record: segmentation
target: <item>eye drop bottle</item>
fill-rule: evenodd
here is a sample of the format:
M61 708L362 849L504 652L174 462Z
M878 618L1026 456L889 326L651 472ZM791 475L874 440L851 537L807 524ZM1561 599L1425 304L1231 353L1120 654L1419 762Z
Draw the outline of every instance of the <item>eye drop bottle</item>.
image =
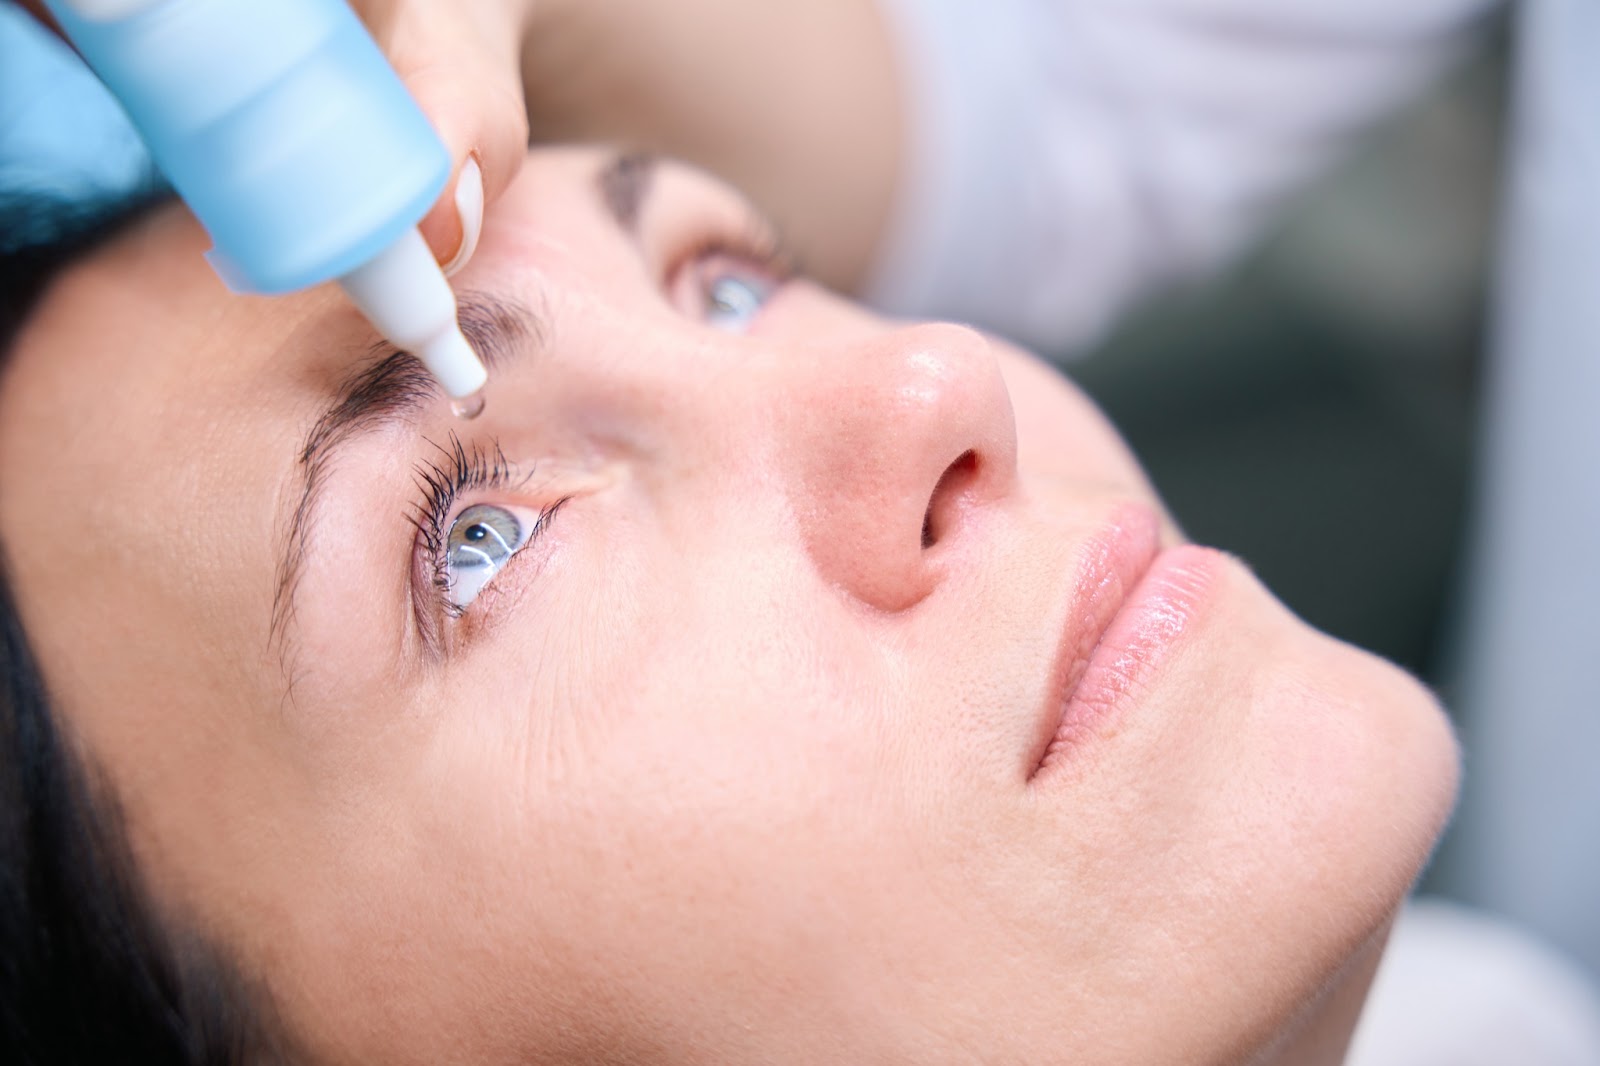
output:
M455 297L416 226L443 190L452 167L449 153L345 0L45 0L64 33L124 108L162 171L214 241L207 259L235 291L278 295L336 279L382 336L425 363L462 414L479 405L486 370L459 330Z

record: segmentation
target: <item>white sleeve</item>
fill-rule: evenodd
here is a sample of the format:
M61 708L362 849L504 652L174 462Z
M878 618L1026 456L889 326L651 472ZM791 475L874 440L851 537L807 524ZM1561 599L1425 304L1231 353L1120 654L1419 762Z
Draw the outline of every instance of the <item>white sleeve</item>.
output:
M1441 900L1417 900L1408 904L1396 923L1344 1066L1593 1066L1600 1061L1600 992L1574 963L1513 926L1493 916Z
M1118 310L1156 284L1205 270L1236 251L1280 198L1318 170L1356 130L1427 80L1460 44L1464 31L1492 0L985 0L881 0L908 84L909 148L897 205L865 296L889 311L957 318L999 330L1034 346L1057 351L1091 341Z

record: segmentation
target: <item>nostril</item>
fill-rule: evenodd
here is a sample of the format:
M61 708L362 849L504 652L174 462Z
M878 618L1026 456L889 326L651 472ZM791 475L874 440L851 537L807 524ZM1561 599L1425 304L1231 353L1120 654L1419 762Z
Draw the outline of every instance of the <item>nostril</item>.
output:
M933 491L922 524L921 545L924 550L932 548L953 529L959 520L962 500L968 487L976 477L978 469L978 457L974 451L968 450L962 454L945 469Z

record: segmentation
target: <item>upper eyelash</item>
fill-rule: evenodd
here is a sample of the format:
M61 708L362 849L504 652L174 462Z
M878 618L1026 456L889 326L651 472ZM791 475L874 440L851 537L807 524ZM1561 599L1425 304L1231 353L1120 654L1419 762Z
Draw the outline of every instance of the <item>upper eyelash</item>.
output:
M786 282L804 273L802 266L792 248L787 244L778 229L754 218L732 232L725 228L708 232L687 246L674 257L669 275L673 275L687 264L699 258L719 254L745 258L763 269L770 271L778 282Z
M476 443L468 446L452 431L447 446L434 444L442 457L438 460L425 460L416 468L415 477L420 493L408 517L415 529L421 551L425 553L436 601L451 615L459 617L463 609L449 602L446 543L448 519L458 497L465 490L514 489L526 483L529 475L520 475L495 440L486 447Z

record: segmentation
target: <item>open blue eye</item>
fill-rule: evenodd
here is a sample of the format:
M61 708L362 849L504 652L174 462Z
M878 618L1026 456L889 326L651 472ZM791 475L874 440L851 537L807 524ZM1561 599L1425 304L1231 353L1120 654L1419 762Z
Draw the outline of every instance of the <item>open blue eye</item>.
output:
M746 332L752 321L771 295L773 288L772 281L750 272L725 271L717 274L709 280L705 287L705 315L707 322L717 328L736 333Z
M462 511L452 523L447 540L446 562L448 594L451 603L458 607L466 607L528 540L532 528L509 509L493 505L475 505Z

